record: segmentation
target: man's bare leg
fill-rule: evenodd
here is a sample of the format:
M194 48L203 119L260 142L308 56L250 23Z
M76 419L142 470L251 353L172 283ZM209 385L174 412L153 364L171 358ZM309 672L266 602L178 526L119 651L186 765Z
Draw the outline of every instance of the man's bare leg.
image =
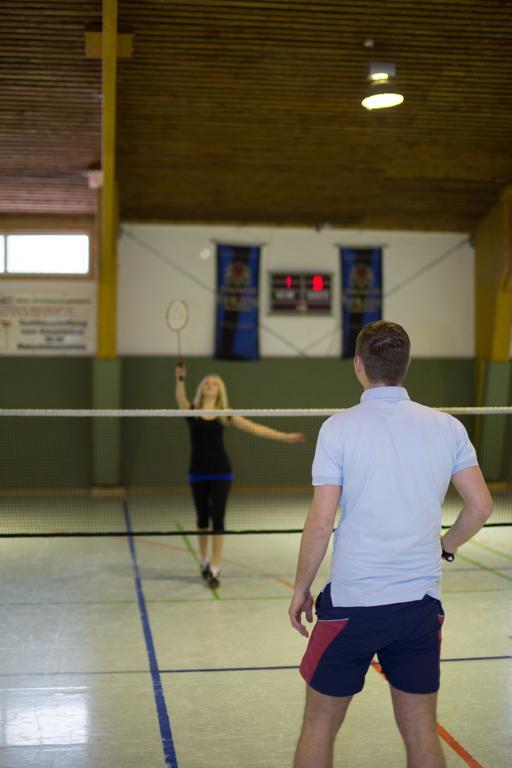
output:
M307 686L306 691L306 701L302 729L295 755L294 768L332 768L334 743L338 731L344 719L352 697L333 697L322 694Z
M410 694L399 690L390 685L390 689L396 721L405 745L407 754L407 768L446 768L446 764L437 730L436 708L437 704L437 693L431 694Z

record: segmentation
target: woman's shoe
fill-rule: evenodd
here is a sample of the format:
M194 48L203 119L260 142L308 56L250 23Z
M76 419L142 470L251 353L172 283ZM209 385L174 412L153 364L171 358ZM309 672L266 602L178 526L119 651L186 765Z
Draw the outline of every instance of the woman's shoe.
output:
M201 565L201 575L204 581L209 582L209 579L211 575L211 572L209 563L204 564L206 565Z
M208 585L211 589L215 589L219 587L220 585L220 572L214 575L211 571L210 571L208 579Z

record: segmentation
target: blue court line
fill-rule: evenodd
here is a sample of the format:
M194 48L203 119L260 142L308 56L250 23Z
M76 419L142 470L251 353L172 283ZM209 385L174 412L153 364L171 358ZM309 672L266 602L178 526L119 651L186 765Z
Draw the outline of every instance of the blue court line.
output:
M138 604L148 658L159 725L165 761L165 765L169 768L178 768L177 760L167 708L150 625L148 613L145 601L140 573L127 502L123 500L123 505L126 528L128 533L128 540L132 562Z
M25 670L17 672L0 672L0 678L25 677L89 677L113 675L146 675L148 670L126 669L124 670L70 671L36 672L29 672ZM275 666L252 666L217 668L183 668L159 669L159 675L168 674L216 672L261 671L297 670L299 665L277 665ZM512 660L512 655L500 655L499 656L461 657L441 659L441 663L479 661Z
M480 661L488 661L497 660L512 659L512 655L502 655L500 656L476 657L460 657L441 659L441 663L450 662Z
M234 672L257 671L268 671L291 670L295 670L299 669L299 665L278 665L274 666L250 666L234 667L212 668L186 668L160 669L161 674L199 673L220 672ZM475 657L453 658L441 659L441 663L453 662L476 661L507 660L512 660L512 655L505 655L501 656Z

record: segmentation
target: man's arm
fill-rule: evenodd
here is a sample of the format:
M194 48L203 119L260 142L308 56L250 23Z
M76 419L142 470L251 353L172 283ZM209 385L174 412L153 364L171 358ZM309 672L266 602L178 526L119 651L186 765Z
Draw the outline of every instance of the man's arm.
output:
M493 504L491 496L479 467L470 467L453 475L452 482L463 501L464 505L455 522L441 539L442 547L446 552L455 553L459 547L476 534L483 526L493 511Z
M315 487L313 501L304 528L300 548L295 582L294 593L288 612L292 626L303 636L308 637L309 633L301 621L301 615L304 611L308 621L313 622L313 600L310 590L311 586L324 557L333 528L341 491L341 486L323 485Z

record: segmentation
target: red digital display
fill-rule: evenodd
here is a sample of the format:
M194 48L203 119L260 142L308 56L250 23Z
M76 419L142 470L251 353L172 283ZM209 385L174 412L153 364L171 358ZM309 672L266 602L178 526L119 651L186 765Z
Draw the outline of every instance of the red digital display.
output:
M290 275L286 275L285 282L286 282L286 286L289 290L292 286L292 276Z
M313 275L313 281L312 288L313 286L313 291L317 292L318 291L322 291L324 287L324 281L322 275Z

